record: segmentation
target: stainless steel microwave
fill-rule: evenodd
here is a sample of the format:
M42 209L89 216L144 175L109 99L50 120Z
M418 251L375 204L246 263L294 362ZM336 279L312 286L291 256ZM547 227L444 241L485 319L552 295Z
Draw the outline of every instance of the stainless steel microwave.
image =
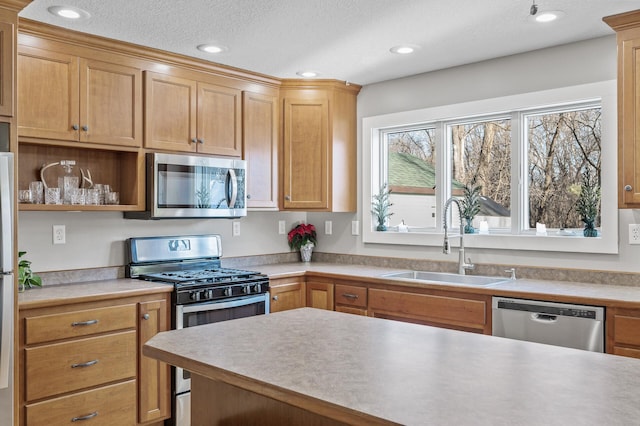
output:
M125 212L125 218L142 219L201 218L232 218L246 216L246 164L244 160L183 154L148 153L146 157L146 212Z

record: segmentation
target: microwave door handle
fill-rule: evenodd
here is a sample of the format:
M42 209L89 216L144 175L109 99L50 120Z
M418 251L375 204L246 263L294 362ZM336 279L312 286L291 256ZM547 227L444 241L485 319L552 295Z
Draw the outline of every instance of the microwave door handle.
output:
M227 183L225 193L226 198L227 196L227 204L230 209L235 206L237 195L238 190L237 179L236 174L234 169L228 169L227 174ZM229 184L231 187L231 191L229 191Z

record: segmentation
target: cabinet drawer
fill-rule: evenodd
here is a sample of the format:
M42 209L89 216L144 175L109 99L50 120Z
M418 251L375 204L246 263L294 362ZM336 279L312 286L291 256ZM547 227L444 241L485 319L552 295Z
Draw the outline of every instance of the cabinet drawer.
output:
M345 305L363 308L367 306L367 288L363 287L343 285L335 284L335 304Z
M619 343L640 346L640 318L620 315L615 315L614 320L614 340L618 345Z
M33 404L26 405L26 426L45 425L49 426L68 425L76 422L85 423L81 420L87 420L87 424L93 426L136 425L136 392L135 379L126 382L78 393Z
M26 383L26 400L29 401L79 389L136 376L136 331L128 331L115 334L86 338L79 340L25 349Z
M25 344L32 344L83 336L136 327L136 304L100 308L25 318Z

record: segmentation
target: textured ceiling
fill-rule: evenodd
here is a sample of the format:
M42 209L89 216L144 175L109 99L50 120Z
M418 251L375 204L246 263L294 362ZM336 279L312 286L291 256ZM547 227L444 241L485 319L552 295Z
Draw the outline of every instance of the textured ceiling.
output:
M320 73L319 77L345 80L360 84L367 84L562 44L613 34L612 30L602 22L602 17L640 8L640 0L535 0L540 10L563 10L566 16L556 22L545 24L533 23L528 15L532 0L34 0L19 16L84 32L182 54L282 78L297 78L296 71L313 70ZM79 22L63 20L48 13L47 8L53 4L79 7L90 13L90 18ZM197 51L196 46L204 43L220 43L229 50L216 56ZM390 53L389 48L399 44L412 44L421 46L415 54L403 56Z

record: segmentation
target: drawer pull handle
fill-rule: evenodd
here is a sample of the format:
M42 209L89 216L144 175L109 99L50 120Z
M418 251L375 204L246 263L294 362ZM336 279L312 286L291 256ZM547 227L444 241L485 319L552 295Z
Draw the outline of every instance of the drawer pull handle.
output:
M96 324L98 323L98 320L96 319L92 320L76 322L72 322L71 325L72 326L84 326Z
M148 320L150 319L150 315L147 313L146 313L142 315L142 319L144 320Z
M74 422L88 420L97 416L98 414L98 412L96 411L89 414L83 416L73 417L70 422Z
M83 363L73 364L72 363L71 368L81 368L88 367L94 365L98 363L98 359L90 361Z
M343 293L343 297L351 299L358 299L358 295L356 294L347 293Z

